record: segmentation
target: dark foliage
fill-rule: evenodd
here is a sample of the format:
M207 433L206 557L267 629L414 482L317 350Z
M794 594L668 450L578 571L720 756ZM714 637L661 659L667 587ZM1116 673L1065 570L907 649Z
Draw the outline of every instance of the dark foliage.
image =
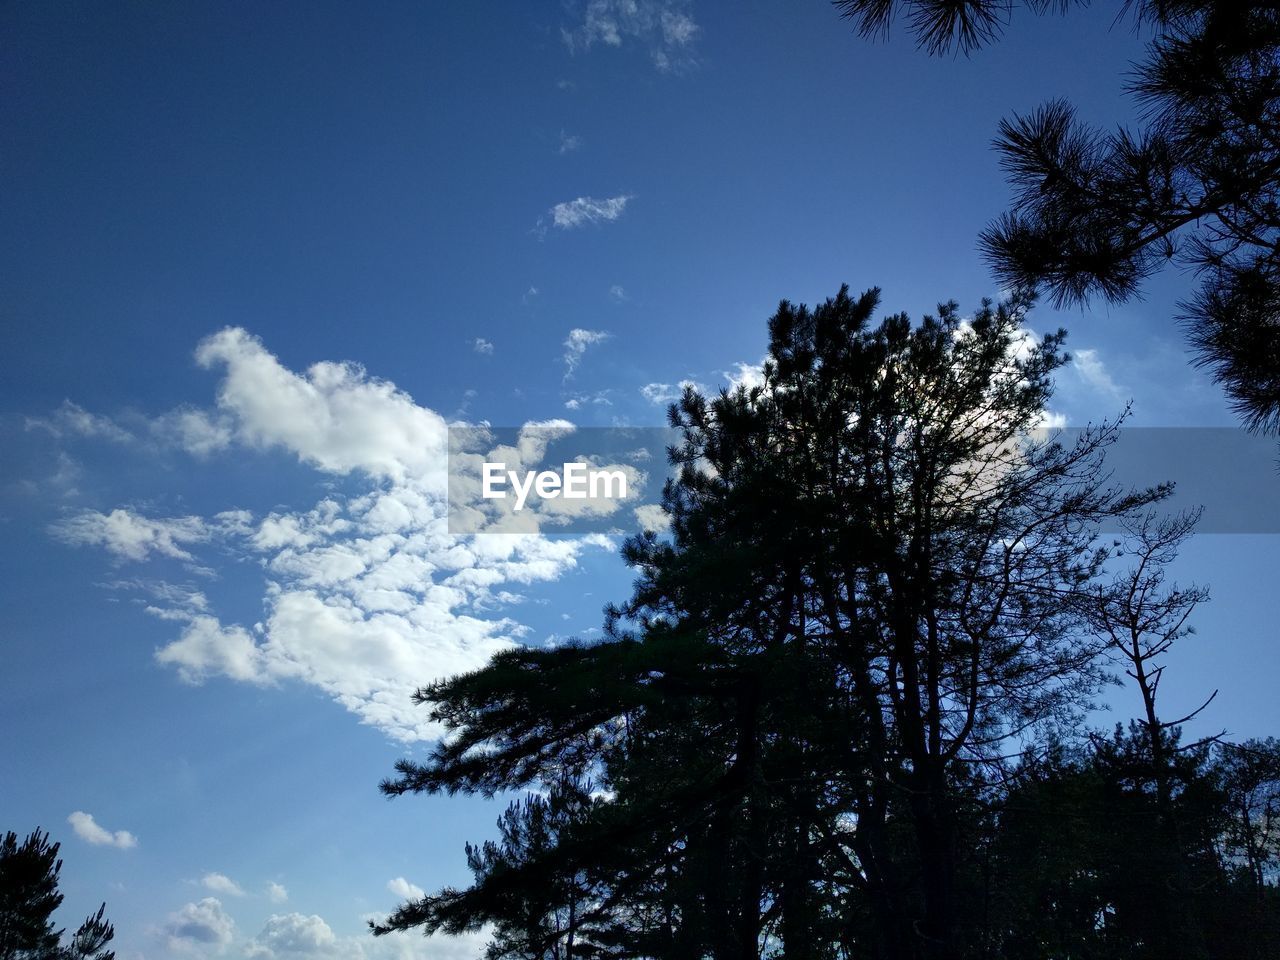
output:
M49 834L36 830L19 843L16 833L8 832L0 846L0 960L114 960L115 953L105 949L114 936L114 928L104 918L105 904L83 922L68 943L62 943L63 931L56 929L51 916L64 900L57 887L62 864L58 858L59 844L49 842Z
M1060 334L1027 339L1024 301L984 307L963 324L953 304L915 326L900 315L873 324L876 291L854 299L844 290L814 310L784 302L770 322L770 353L761 384L707 398L689 389L670 414L684 441L669 453L680 471L664 493L670 536L637 535L623 549L639 576L630 602L609 611L604 642L504 652L483 669L423 688L417 698L451 732L425 762L401 761L386 794L537 790L501 817L499 840L467 848L474 883L405 904L374 932L417 928L454 933L492 926L490 958L677 958L1242 957L1240 927L1275 922L1275 799L1269 747L1252 746L1258 765L1223 766L1211 741L1185 745L1155 707L1163 656L1205 593L1166 583L1163 573L1195 519L1147 516L1165 492L1110 489L1102 463L1114 426L1091 429L1071 448L1033 436L1062 357ZM1142 694L1145 715L1127 735L1081 741L1078 719L1113 662L1126 667ZM1129 536L1112 542L1095 536L1102 519L1127 523ZM1049 817L1062 817L1067 827L1045 832Z
M1280 431L1280 5L1273 0L1142 0L1123 5L1155 38L1128 86L1145 111L1141 129L1104 132L1079 121L1071 104L1059 100L1001 123L996 145L1016 193L1012 209L983 231L980 243L1003 284L1046 289L1058 303L1081 303L1095 296L1116 302L1137 295L1144 280L1169 262L1179 263L1200 277L1198 291L1182 303L1180 316L1198 360L1221 382L1247 427ZM883 33L896 10L904 7L920 42L936 53L955 46L967 51L996 38L1012 4L1005 0L840 0L835 4L867 34ZM1027 6L1040 11L1069 5L1030 1Z

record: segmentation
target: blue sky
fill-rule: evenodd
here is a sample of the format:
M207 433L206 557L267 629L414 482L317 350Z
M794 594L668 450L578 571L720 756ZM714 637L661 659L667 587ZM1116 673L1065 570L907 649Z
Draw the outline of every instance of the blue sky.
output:
M605 602L625 598L631 580L607 540L452 538L441 527L442 425L457 418L506 425L564 417L583 427L662 424L662 402L683 379L717 388L761 360L767 318L781 298L813 302L848 284L883 288L885 310L919 314L952 297L967 309L996 292L974 240L1008 197L989 145L999 118L1063 95L1100 125L1132 119L1117 80L1141 42L1105 8L1048 19L1018 16L1005 41L970 58L928 59L899 31L882 44L861 42L824 2L596 1L585 3L408 4L6 4L0 14L7 49L0 66L0 314L6 348L0 388L0 548L5 574L0 592L0 829L48 828L63 842L67 924L107 900L122 957L448 957L473 956L474 942L366 941L362 925L413 891L466 881L462 842L489 836L500 805L467 798L382 800L375 784L433 734L406 700L414 685L475 664L503 644L592 635ZM1280 536L1200 535L1188 547L1178 573L1213 589L1161 690L1172 714L1223 688L1201 726L1247 737L1280 731L1274 583ZM1033 331L1068 327L1077 364L1061 373L1054 412L1073 425L1114 414L1131 398L1140 426L1231 425L1219 392L1189 365L1170 315L1190 281L1169 273L1132 304L1031 315Z

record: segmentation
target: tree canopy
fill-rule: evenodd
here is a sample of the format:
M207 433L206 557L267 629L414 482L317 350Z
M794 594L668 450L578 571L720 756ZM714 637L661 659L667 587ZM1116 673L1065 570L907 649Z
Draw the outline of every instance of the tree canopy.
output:
M114 927L104 919L105 903L79 926L69 942L63 942L64 931L57 929L52 916L64 899L58 888L62 862L57 856L61 845L49 842L49 834L36 829L19 844L16 832L9 831L0 843L0 960L114 960L115 954L106 947L114 937Z
M1137 295L1147 278L1172 261L1200 278L1197 291L1181 303L1179 316L1199 364L1212 371L1248 427L1280 432L1280 5L1273 0L1132 0L1121 7L1153 34L1146 57L1126 85L1145 118L1137 127L1105 132L1081 121L1072 105L1061 99L1001 123L995 144L1015 193L1012 208L981 233L981 247L1004 284L1043 288L1060 304L1081 303L1095 296L1117 302ZM867 37L886 33L896 12L903 11L918 42L935 54L954 49L969 52L997 38L1013 6L1004 0L834 0ZM1071 7L1069 1L1028 0L1026 6L1038 12Z
M630 601L608 610L604 641L504 651L482 669L419 689L416 699L450 732L425 762L401 760L386 794L535 791L503 814L500 840L467 849L475 882L404 904L376 932L414 928L457 933L493 925L490 958L1035 957L1051 923L1062 942L1093 943L1100 910L1117 918L1105 941L1126 956L1229 956L1152 952L1159 915L1199 923L1182 898L1209 874L1235 897L1241 886L1216 846L1229 832L1208 743L1181 746L1176 727L1154 712L1129 735L1080 741L1081 718L1130 641L1148 680L1202 593L1172 586L1160 575L1193 522L1150 518L1168 489L1125 490L1109 485L1103 463L1117 424L1098 424L1069 445L1038 431L1063 354L1061 332L1036 337L1026 330L1027 300L984 305L966 320L952 303L916 324L900 313L876 322L877 290L852 298L846 288L814 309L783 302L771 320L763 383L707 397L690 387L670 412L683 440L669 452L678 472L663 493L670 531L632 536L622 554L639 575ZM1118 838L1097 822L1056 854L1075 904L1049 916L1028 896L1058 896L1026 875L1042 839L1019 818L1042 797L1076 804L1082 826L1118 797L1132 797L1132 820ZM1101 858L1121 871L1127 862L1106 845L1158 838L1179 882L1137 898L1081 875ZM1202 924L1176 941L1212 950L1214 939ZM1128 526L1128 538L1099 537L1102 524ZM1123 553L1145 557L1125 579ZM1265 848L1257 830L1238 849ZM1276 906L1264 881L1263 912Z

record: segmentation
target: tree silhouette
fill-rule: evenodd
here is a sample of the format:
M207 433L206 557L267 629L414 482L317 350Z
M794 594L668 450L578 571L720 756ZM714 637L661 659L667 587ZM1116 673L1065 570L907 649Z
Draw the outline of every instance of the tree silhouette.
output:
M1115 302L1135 296L1146 278L1170 261L1181 263L1202 279L1198 291L1181 305L1179 314L1199 363L1212 371L1248 427L1280 431L1280 5L1271 0L1140 0L1123 5L1157 34L1128 88L1144 109L1143 128L1105 133L1080 123L1071 104L1055 100L1029 115L1003 120L995 143L1016 193L1012 209L982 232L981 245L1003 284L1046 288L1058 303L1081 303L1096 295ZM884 33L897 10L904 9L920 43L936 54L955 47L967 52L996 38L1012 5L1005 0L834 0L865 36ZM1028 0L1032 10L1066 9L1070 3Z
M105 904L83 922L67 944L62 943L63 931L55 928L52 916L63 900L58 884L62 861L58 859L59 843L49 843L49 835L36 829L20 845L15 832L8 832L0 845L0 960L114 960L115 953L105 949L114 936L114 928L104 918Z
M836 957L948 958L980 954L985 935L978 850L990 845L994 805L1016 759L1048 728L1073 728L1104 674L1107 648L1090 618L1113 546L1096 535L1101 522L1139 516L1166 491L1112 489L1101 466L1116 425L1087 429L1071 447L1034 436L1063 356L1061 333L1035 339L1023 330L1027 301L984 306L966 321L952 303L915 325L901 314L873 323L878 291L852 299L845 289L813 310L783 302L769 324L770 348L761 385L707 397L690 388L670 413L684 440L669 453L680 471L663 493L671 535L640 534L622 552L639 575L631 601L609 611L604 642L503 652L484 669L424 687L415 698L451 731L425 762L402 760L385 793L482 793L591 780L600 786L591 803L546 808L533 801L507 812L502 844L471 860L476 883L405 905L377 930L537 930L543 957Z

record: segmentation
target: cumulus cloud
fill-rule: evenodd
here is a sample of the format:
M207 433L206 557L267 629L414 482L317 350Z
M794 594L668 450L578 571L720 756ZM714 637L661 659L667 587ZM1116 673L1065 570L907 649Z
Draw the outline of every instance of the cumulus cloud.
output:
M163 519L149 519L122 508L116 508L108 514L87 510L56 522L49 528L56 538L68 544L79 546L102 546L121 560L142 561L154 554L182 560L191 560L192 556L183 546L209 540L209 528L203 520L192 516Z
M402 900L421 900L425 895L425 891L420 887L410 882L403 877L397 877L387 882L387 890Z
M216 872L210 872L202 877L201 884L212 892L234 896L245 896L242 888L226 875Z
M500 441L490 429L455 432L451 461L449 500L449 528L456 533L535 534L542 530L564 528L581 521L594 521L610 518L639 499L648 476L634 464L639 458L622 456L634 462L609 462L616 454L601 455L560 445L554 463L544 463L550 445L573 435L577 427L565 420L526 423L514 437L506 436ZM604 475L585 496L572 498L540 494L530 485L522 495L514 493L514 480L502 481L501 488L511 495L488 498L482 496L484 464L501 464L504 476L526 476L537 468L554 469L570 462L580 462L586 470ZM493 578L491 572L480 569L464 574L467 583L481 583ZM598 535L585 537L579 543L608 546L610 542Z
M209 677L220 675L236 680L262 683L269 679L261 668L262 654L249 632L237 625L225 626L215 617L208 615L192 615L179 638L157 651L155 658L159 663L175 667L183 680L192 684L199 684Z
M472 343L472 347L475 352L482 355L492 355L494 351L494 347L493 343L483 338L475 338Z
M290 913L283 915L272 915L267 919L261 932L251 941L246 950L246 956L254 958L270 958L285 956L308 958L346 956L353 955L339 949L339 941L329 926L320 916Z
M287 889L281 884L275 882L271 882L267 885L266 892L267 899L271 902L279 904L286 902L289 898Z
M326 496L310 507L277 509L263 516L232 509L206 517L151 518L123 506L105 514L86 510L55 525L52 534L70 544L99 546L121 560L177 559L194 569L200 552L258 565L266 579L261 616L244 623L225 617L200 590L153 579L117 580L105 586L143 593L148 613L176 625L175 635L156 650L155 659L192 685L218 678L266 686L297 682L319 689L360 719L405 742L439 736L411 700L418 685L482 666L492 654L517 643L527 628L504 614L526 585L555 580L574 568L584 550L613 546L601 537L545 539L534 527L509 537L461 537L449 533L444 420L400 390L350 364L316 364L304 374L285 368L255 337L233 328L208 339L199 348L200 360L220 372L218 415L235 442L254 448L280 447L320 471L356 480L354 491ZM523 433L521 456L538 456L556 432L573 426L558 420ZM604 335L587 331L569 338L575 357Z
M439 935L426 938L416 934L394 933L374 939L368 936L342 936L337 934L321 916L294 913L270 915L259 933L245 945L244 956L256 960L362 960L472 960L483 953L488 937L488 931L479 931L456 937ZM364 919L379 921L386 919L382 914L367 914Z
M223 369L224 377L218 396L218 407L234 420L237 439L249 445L264 448L281 447L295 454L299 459L329 473L344 474L359 470L371 477L397 480L426 474L434 467L442 470L446 446L446 423L437 413L415 404L411 397L388 382L371 377L357 364L326 362L313 364L303 376L287 369L254 337L241 328L228 328L202 341L195 355L202 367Z
M615 48L621 47L625 40L633 40L647 46L655 67L664 72L685 68L694 64L693 46L700 28L688 11L688 3L681 0L588 0L581 23L573 29L562 29L562 38L571 52L587 51L597 44Z
M124 830L110 831L99 825L91 814L81 811L75 811L66 818L76 835L90 844L100 846L110 846L122 849L137 847L137 838L131 833Z
M608 332L575 328L570 331L563 344L564 350L562 358L566 368L564 377L566 380L572 377L588 348L607 340L612 336Z
M415 687L432 679L478 668L494 653L515 643L523 628L510 618L483 616L482 611L500 603L503 584L553 580L576 564L578 556L592 541L550 540L535 536L491 538L469 542L448 534L443 502L427 500L420 492L402 489L374 494L345 506L355 519L353 531L264 551L271 583L264 601L268 611L260 635L206 613L190 612L180 635L156 653L157 662L175 668L183 680L196 684L217 676L263 685L292 680L319 687L356 715L401 740L429 739L437 734L410 700Z
M554 205L549 211L552 225L559 229L566 230L590 225L616 221L625 211L627 205L634 197L630 195L619 195L614 197L601 199L584 196Z
M202 947L223 948L230 944L235 935L235 925L233 920L223 909L221 902L213 897L207 897L199 901L187 903L179 910L169 915L162 931L171 950L185 952Z

